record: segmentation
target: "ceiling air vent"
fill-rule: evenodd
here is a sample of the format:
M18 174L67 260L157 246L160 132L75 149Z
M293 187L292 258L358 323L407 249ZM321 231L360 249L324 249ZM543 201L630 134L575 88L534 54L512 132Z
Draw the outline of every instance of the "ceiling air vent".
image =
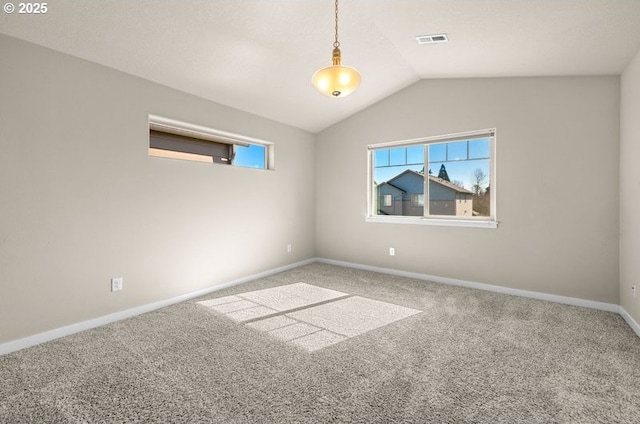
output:
M424 35L416 36L416 41L417 39L418 44L428 44L435 43L448 42L448 39L446 34L434 34L432 35Z

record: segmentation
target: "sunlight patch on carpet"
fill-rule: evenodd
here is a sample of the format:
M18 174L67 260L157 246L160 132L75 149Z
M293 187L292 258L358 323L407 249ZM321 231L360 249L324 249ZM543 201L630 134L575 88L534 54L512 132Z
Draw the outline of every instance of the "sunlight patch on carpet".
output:
M347 337L353 337L421 312L416 310L380 301L355 296L349 298L302 310L286 315L294 319L308 323Z
M417 310L319 287L304 283L298 283L289 285L202 301L197 303L234 321L245 323L249 327L265 332L276 338L311 352L318 350L422 312Z

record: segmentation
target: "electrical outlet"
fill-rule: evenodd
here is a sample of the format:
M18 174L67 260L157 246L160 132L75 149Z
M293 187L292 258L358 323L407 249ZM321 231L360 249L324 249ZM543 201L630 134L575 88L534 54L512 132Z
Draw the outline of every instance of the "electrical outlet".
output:
M389 255L391 256L395 256L395 248L391 247L390 249L389 247Z
M637 292L636 285L633 285L631 288L633 297L636 298Z
M122 290L123 286L123 278L121 277L116 277L111 279L111 291L113 292Z
M287 253L291 253L292 251L292 246L291 244L287 244L287 249L286 247Z

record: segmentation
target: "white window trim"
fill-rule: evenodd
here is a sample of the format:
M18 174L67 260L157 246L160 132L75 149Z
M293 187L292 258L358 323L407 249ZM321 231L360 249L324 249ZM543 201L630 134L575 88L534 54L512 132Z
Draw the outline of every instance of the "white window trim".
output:
M247 147L252 144L265 146L265 168L262 170L275 170L274 143L270 141L259 139L203 126L160 116L152 114L149 114L148 120L150 129L168 133L229 144ZM152 151L157 149L150 149L150 156L162 157L181 158L177 155L169 156L165 153ZM199 161L196 159L188 157L188 154L180 159ZM241 167L247 169L255 169L249 168Z
M369 215L365 217L365 222L375 223L398 224L428 225L433 226L469 227L482 228L497 228L499 222L494 220L478 219L479 220L465 219L459 219L428 217L430 218L423 217L401 216Z
M488 129L405 140L371 144L367 146L367 214L364 221L372 223L384 223L441 226L485 228L496 229L500 221L497 220L496 205L497 180L496 175L496 144L497 132L495 128ZM414 145L420 145L438 142L445 142L468 138L479 138L484 135L491 137L490 150L490 218L442 218L435 216L426 217L422 216L393 216L377 215L373 214L374 205L372 191L374 178L373 159L374 150L397 147L406 147Z

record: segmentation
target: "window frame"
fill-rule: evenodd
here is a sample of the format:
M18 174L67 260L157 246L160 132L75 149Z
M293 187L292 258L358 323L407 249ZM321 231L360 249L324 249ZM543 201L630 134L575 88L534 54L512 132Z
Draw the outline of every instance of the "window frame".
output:
M367 146L367 210L365 218L365 222L424 225L467 227L488 228L498 228L498 223L496 209L496 180L496 144L497 132L495 128L487 129L404 140L371 144ZM401 147L407 147L419 145L425 146L424 161L426 170L428 162L428 144L447 143L482 138L489 138L490 159L489 159L490 213L488 217L459 217L439 215L417 216L387 215L375 215L374 159L376 151ZM427 212L426 199L428 195L428 179L425 178L425 215Z
M211 163L230 165L235 168L244 168L262 170L275 170L275 160L274 149L275 143L203 126L156 115L149 114L148 119L149 141L148 156L153 157L176 159L196 162ZM226 160L218 161L211 157L194 153L181 152L168 149L155 148L151 146L152 132L163 133L170 137L181 138L188 138L203 142L209 142L213 145L221 145L225 144L230 146L230 157ZM247 147L253 145L265 147L265 158L264 168L236 165L235 158L237 146Z

